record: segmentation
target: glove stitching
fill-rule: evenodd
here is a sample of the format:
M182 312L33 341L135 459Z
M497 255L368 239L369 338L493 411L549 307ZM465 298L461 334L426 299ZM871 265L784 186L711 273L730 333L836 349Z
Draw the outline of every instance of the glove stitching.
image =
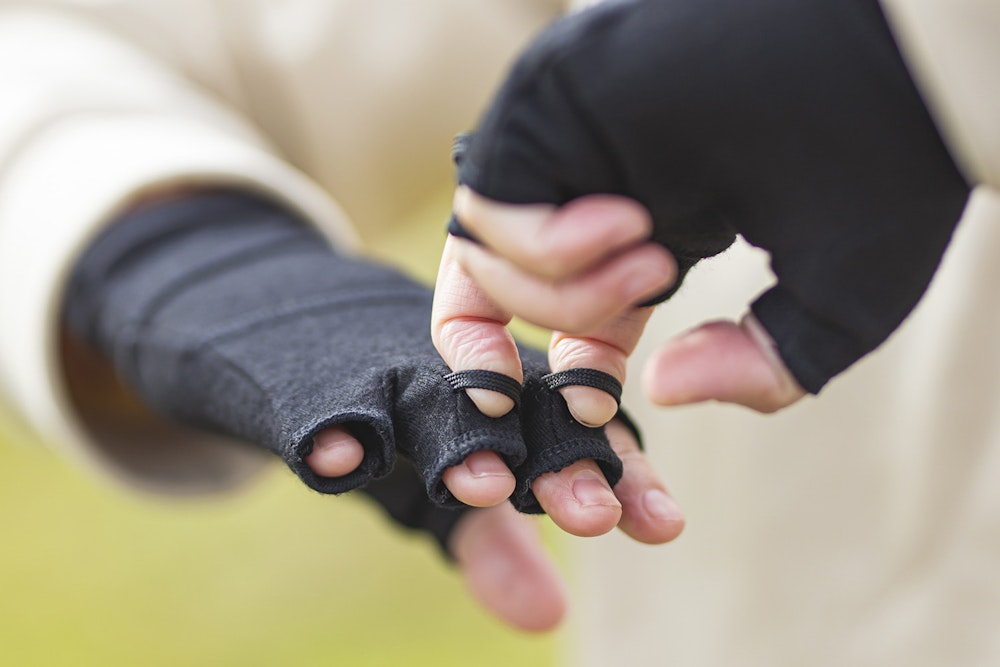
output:
M176 279L165 284L159 293L147 303L144 309L136 314L135 318L123 325L123 331L131 330L129 342L122 351L122 360L132 367L136 367L138 354L137 343L145 329L150 326L156 316L168 303L182 294L189 288L211 275L221 273L225 270L264 255L273 256L276 251L287 250L302 242L302 238L297 236L280 241L268 239L237 250L231 253L205 261L202 265L190 269ZM103 309L103 305L97 307Z
M459 454L466 456L477 451L488 449L495 449L495 444L505 444L520 445L520 440L505 435L499 438L497 431L486 429L478 429L472 431L468 431L443 446L442 450L433 460L435 470L456 465L461 462L453 461L454 455ZM481 443L487 446L477 448L466 452L462 446L481 439Z
M345 295L324 295L291 301L276 308L270 307L254 310L239 318L213 329L199 331L197 335L206 335L204 339L198 342L196 350L258 331L271 325L279 325L291 318L308 313L320 313L333 309L352 308L366 308L375 304L385 305L397 302L411 303L414 296L425 300L429 297L423 289L414 288L404 291L398 288L389 289L379 288L368 291L357 290ZM160 324L158 328L158 336L148 336L145 340L161 340L174 346L183 337L193 335L189 331L173 328L168 324Z

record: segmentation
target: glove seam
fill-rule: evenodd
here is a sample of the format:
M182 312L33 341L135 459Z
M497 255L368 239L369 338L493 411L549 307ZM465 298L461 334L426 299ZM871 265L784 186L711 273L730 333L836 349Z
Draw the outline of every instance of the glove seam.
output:
M271 325L280 325L289 319L308 313L323 313L336 308L366 308L375 305L381 306L400 301L413 304L412 297L428 298L426 291L418 288L410 288L404 293L398 288L366 291L358 290L346 295L323 295L290 301L277 308L271 307L253 310L236 320L209 330L207 334L202 331L195 334L186 330L174 328L167 324L158 323L156 334L148 334L144 341L167 342L171 345L177 345L179 341L204 336L192 351L196 351L215 344L259 331ZM131 326L138 328L138 322L131 322Z
M433 466L436 470L458 464L449 460L458 452L466 456L477 451L481 451L487 448L480 448L467 451L462 450L461 446L468 443L480 439L483 435L488 437L482 441L490 445L503 444L520 444L518 439L510 437L497 437L498 432L490 429L478 429L470 431L466 431L456 438L452 439L433 460Z

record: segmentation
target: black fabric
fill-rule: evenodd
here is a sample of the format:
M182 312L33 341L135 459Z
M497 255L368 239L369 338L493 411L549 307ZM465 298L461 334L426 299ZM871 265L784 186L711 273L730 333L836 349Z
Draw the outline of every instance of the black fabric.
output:
M616 403L620 405L623 388L620 382L612 375L595 369L585 368L574 368L548 374L542 377L543 382L553 391L568 386L585 386L594 388L604 391L613 397Z
M478 369L472 370L456 371L444 376L454 390L477 389L485 389L498 392L510 398L516 406L520 406L521 394L521 384L513 378L496 372Z
M468 513L476 510L467 506L453 508L436 506L428 499L424 482L409 463L404 460L398 460L392 471L385 477L373 480L357 491L370 498L397 524L413 530L426 533L435 540L444 556L450 560L455 556L451 551L450 537L459 520Z
M779 286L753 305L754 312L777 342L781 356L804 388L816 393L826 381L885 340L917 303L932 277L967 200L969 188L948 153L906 69L876 0L648 0L605 3L555 23L526 50L486 113L459 166L460 180L487 197L511 203L562 203L590 193L616 193L636 198L653 213L655 238L674 253L683 273L700 259L724 250L738 233L769 252Z
M345 492L391 472L397 450L411 461L424 480L427 496L442 506L459 505L440 480L443 472L477 450L497 451L517 475L546 473L574 456L554 457L544 452L569 441L580 443L576 459L594 456L605 461L613 485L615 456L602 432L569 423L523 433L518 411L494 420L481 414L461 389L448 382L449 371L433 348L430 337L431 291L385 266L336 254L318 234L275 205L242 193L203 194L134 213L110 228L84 255L71 281L66 315L69 326L112 358L119 372L155 407L174 419L244 438L277 453L308 486L325 493ZM345 427L364 444L365 456L357 471L339 478L319 477L304 463L317 432L334 424ZM541 377L540 353L522 350L523 363ZM554 395L540 402L557 404L562 398Z
M603 429L585 427L575 420L557 389L551 388L543 378L549 369L541 362L524 360L526 379L522 394L521 417L525 439L528 445L528 459L516 470L517 486L511 502L524 513L540 513L542 510L530 487L541 474L559 470L581 459L594 459L612 487L620 480L623 470L621 461L606 443Z
M468 230L453 214L449 219L447 226L447 231L450 235L468 240L479 245L483 243Z

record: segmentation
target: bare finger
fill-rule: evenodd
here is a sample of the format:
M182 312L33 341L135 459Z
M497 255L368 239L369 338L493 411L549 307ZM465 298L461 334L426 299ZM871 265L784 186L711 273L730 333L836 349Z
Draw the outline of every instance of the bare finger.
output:
M315 436L312 452L304 458L310 468L318 475L325 477L341 477L354 471L361 463L364 457L364 449L360 442L345 429L340 427L331 427L320 432Z
M606 432L612 447L623 463L623 476L613 489L622 506L622 517L618 527L631 537L646 544L661 544L672 540L679 536L685 525L684 515L666 488L652 464L641 450L634 434L617 419L606 425Z
M626 248L647 240L652 232L652 220L647 210L633 199L614 195L591 195L574 200L558 208L545 204L508 204L486 199L467 187L461 186L456 190L453 207L456 216L467 230L497 254L530 275L553 280L568 279Z
M464 240L451 239L457 260L469 278L491 297L502 312L516 315L536 325L577 334L593 331L640 303L662 293L674 283L677 270L673 257L659 244L649 243L627 250L589 271L564 282L554 282L529 275L483 247Z
M513 338L506 327L512 316L477 286L456 260L456 246L465 242L450 237L446 243L439 270L432 313L432 338L435 346L445 362L453 371L485 370L503 374L521 383L523 376L519 355ZM514 405L513 399L500 393L484 389L466 389L468 396L485 415L498 418L510 411Z
M471 454L459 465L449 468L443 473L442 481L449 490L459 501L474 507L487 507L497 505L507 500L515 489L516 481L513 474L499 455L492 451L479 451Z
M554 332L550 342L548 358L552 372L558 372L573 369L592 369L611 375L620 385L625 382L627 360L632 353L652 313L652 308L633 308L626 311L616 319L585 336L577 336L563 332ZM593 427L602 426L612 419L618 410L618 400L606 391L596 387L576 385L564 387L559 390L573 415L580 423Z
M539 503L556 525L571 534L583 537L589 537L607 533L619 523L622 515L622 506L595 462L591 460L581 460L557 472L543 474L534 481L531 488Z
M773 412L794 403L804 396L805 392L781 361L768 334L753 316L747 316L741 323L718 321L706 323L665 343L647 362L643 375L643 384L647 398L659 405L679 405L714 400L739 404L761 412Z

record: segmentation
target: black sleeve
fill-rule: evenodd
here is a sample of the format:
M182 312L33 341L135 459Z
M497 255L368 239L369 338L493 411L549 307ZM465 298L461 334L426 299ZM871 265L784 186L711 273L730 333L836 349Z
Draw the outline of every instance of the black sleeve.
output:
M583 195L601 192L633 196L653 213L655 238L675 254L683 272L700 259L725 249L737 233L769 252L778 285L753 305L754 312L777 342L780 354L801 385L811 392L885 340L917 303L932 278L966 202L969 188L945 147L915 87L876 0L640 0L607 3L557 22L524 53L483 118L460 167L460 180L487 197L513 203L543 202L561 204Z

